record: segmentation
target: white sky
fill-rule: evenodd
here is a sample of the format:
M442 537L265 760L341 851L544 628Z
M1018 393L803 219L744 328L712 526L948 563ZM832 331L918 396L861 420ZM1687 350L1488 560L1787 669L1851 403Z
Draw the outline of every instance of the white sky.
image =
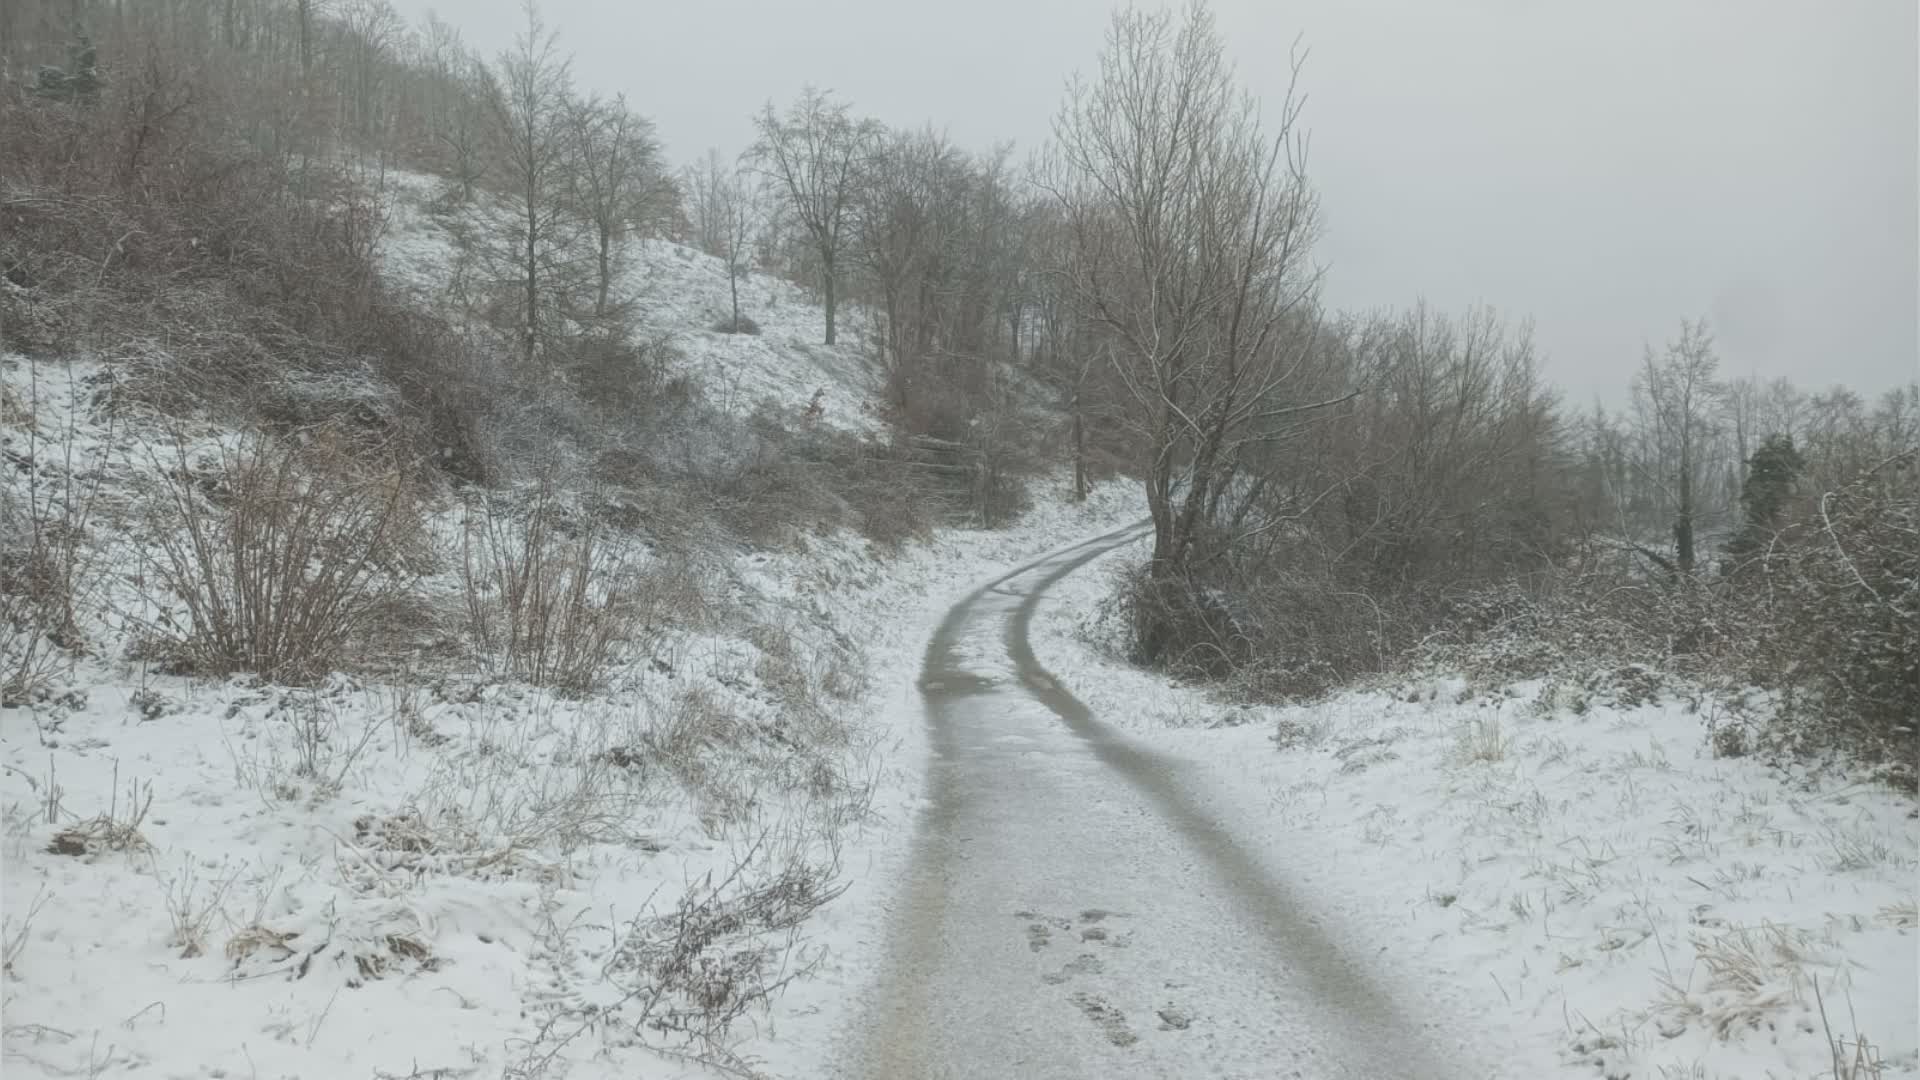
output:
M1305 36L1313 177L1323 196L1328 300L1341 307L1403 306L1422 296L1446 309L1487 301L1515 319L1532 316L1548 375L1576 401L1620 398L1644 340L1663 341L1685 316L1710 317L1728 374L1788 375L1810 388L1840 382L1871 393L1920 374L1920 216L1916 215L1920 20L1912 0L1213 0L1230 51L1254 94L1278 102L1293 37ZM1105 0L546 0L542 10L573 55L580 87L618 93L654 119L671 156L685 162L713 147L735 153L750 140L749 117L770 97L783 103L807 81L835 90L864 112L897 127L933 122L970 147L1011 138L1023 152L1045 139L1067 75L1091 67L1113 5ZM520 23L517 0L442 0L437 9L489 53L508 43ZM401 0L402 11L418 17L432 4Z

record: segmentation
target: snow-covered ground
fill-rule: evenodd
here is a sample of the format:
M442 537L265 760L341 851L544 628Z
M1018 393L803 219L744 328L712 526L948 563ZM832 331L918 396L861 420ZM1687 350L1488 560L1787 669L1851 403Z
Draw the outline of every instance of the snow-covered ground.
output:
M972 584L1013 562L1139 517L1137 489L1117 482L1070 506L1061 476L1035 482L1033 510L1003 533L945 531L884 559L857 535L809 536L797 550L702 552L691 569L701 619L654 633L600 692L573 699L440 662L390 657L395 676L332 677L316 688L168 676L126 656L129 637L169 603L153 579L147 505L192 461L236 447L241 433L198 421L149 432L100 408L95 393L115 374L95 359L37 363L3 356L9 510L88 501L80 579L93 653L0 721L0 810L4 810L4 1068L7 1076L516 1077L704 1074L696 1058L763 1064L772 1075L812 1076L856 986L877 966L879 899L907 844L925 756L914 680L930 625ZM761 336L718 335L707 328L726 311L726 275L714 260L671 244L643 244L632 262L646 333L669 333L708 396L741 415L769 397L795 413L819 397L819 423L861 433L879 431L857 347L818 347L819 311L797 287L756 276L742 286ZM425 210L433 178L397 174L386 270L429 294L448 280L449 235ZM421 585L427 601L458 607L458 570L442 565ZM428 532L458 534L460 507L443 493L423 508ZM728 1032L709 1039L708 1020L739 1009Z
M759 326L759 334L727 334L712 329L732 316L731 296L725 263L696 249L664 240L644 239L631 243L621 287L634 301L641 339L665 338L680 356L680 368L701 381L709 397L728 412L745 414L769 399L795 414L818 401L817 423L860 434L878 434L884 426L874 410L880 388L860 341L865 314L856 304L841 305L836 345L825 346L822 307L806 289L778 276L749 272L740 283L741 312ZM388 230L379 249L386 276L432 300L443 299L457 258L449 218L429 209L445 182L426 173L388 172Z
M706 618L652 637L607 689L580 700L449 668L299 688L164 676L123 658L129 616L153 617L154 588L142 578L138 505L175 463L91 407L99 362L31 366L3 356L7 451L18 455L27 411L53 473L102 478L85 581L100 649L48 693L0 717L0 811L4 811L4 1066L8 1076L487 1077L699 1075L719 1052L778 1076L817 1077L858 989L877 969L891 884L905 862L928 753L916 678L931 626L975 583L1027 558L1139 518L1138 490L1118 482L1071 506L1058 476L1036 485L1035 509L1005 533L945 532L885 560L848 534L810 538L795 551L716 551L697 569ZM1186 762L1216 814L1346 929L1352 950L1478 1023L1519 1075L1674 1077L1920 1076L1914 1020L1917 825L1912 800L1844 776L1713 757L1705 736L1712 700L1531 683L1489 691L1438 677L1285 709L1235 709L1116 662L1100 606L1121 552L1056 585L1032 628L1040 659L1104 721ZM876 432L873 377L855 345L818 346L820 311L797 286L754 274L742 287L760 336L714 333L729 304L719 262L671 243L638 244L629 277L647 334L668 334L711 398L742 415L766 398L847 431ZM384 255L387 273L430 294L448 280L452 240L428 208L437 180L400 173ZM188 452L232 445L236 433L200 424ZM716 1046L700 1025L743 1002L747 1006ZM1867 1041L1880 1072L1838 1068ZM452 527L452 507L437 506L427 524Z
M1488 691L1438 677L1287 708L1236 708L1119 663L1103 608L1112 568L1143 554L1133 546L1057 584L1041 605L1031 633L1038 659L1105 722L1191 765L1192 780L1245 842L1346 926L1354 954L1376 956L1380 970L1484 1023L1487 1043L1515 1057L1513 1075L1676 1078L1917 1076L1915 877L1920 829L1912 799L1850 776L1713 756L1706 737L1713 701L1672 689L1637 694L1630 684L1598 697L1539 681Z
M912 684L929 624L970 584L1013 561L1139 516L1133 489L1109 484L1085 505L1067 505L1058 479L1041 485L1034 511L1006 533L947 533L883 562L855 537L822 537L804 551L740 553L718 571L732 614L709 629L664 635L612 692L579 700L483 678L362 681L336 676L315 689L159 676L107 649L0 723L5 817L5 1050L8 1076L101 1076L141 1070L157 1076L622 1076L702 1071L660 1050L714 1057L712 1046L688 1036L700 992L723 996L805 974L734 1024L726 1049L777 1074L805 1076L841 1020L840 1006L874 965L876 901L907 837L924 755ZM811 738L821 725L828 752L782 755L777 740ZM698 938L671 993L653 994L689 937ZM794 927L783 913L807 914L813 894L845 884L847 892ZM129 578L139 565L123 558L98 565L102 577ZM24 364L6 369L15 402L27 401ZM118 462L114 486L139 483L139 462ZM830 775L786 777L790 761ZM81 445L97 454L106 441L94 430Z

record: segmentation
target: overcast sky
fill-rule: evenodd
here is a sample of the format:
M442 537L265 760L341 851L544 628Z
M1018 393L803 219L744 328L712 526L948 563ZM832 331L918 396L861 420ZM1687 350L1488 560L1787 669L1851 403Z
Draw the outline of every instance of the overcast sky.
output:
M1685 316L1711 319L1727 374L1788 375L1809 386L1840 382L1871 392L1920 375L1920 220L1916 214L1920 24L1914 0L1214 0L1219 21L1245 85L1276 103L1285 86L1288 45L1300 34L1311 52L1306 73L1313 178L1323 195L1328 299L1342 307L1404 306L1423 296L1446 309L1485 301L1516 318L1532 316L1549 375L1576 401L1619 398L1644 341L1662 342ZM670 155L684 163L713 146L732 154L750 142L749 116L769 98L784 102L807 81L832 89L891 126L940 125L967 146L1012 139L1024 152L1045 139L1067 75L1090 68L1113 4L1105 0L545 0L543 11L573 55L578 86L619 93L654 120ZM437 9L489 53L509 43L520 22L517 0L442 0ZM404 0L402 9L419 16L433 4Z

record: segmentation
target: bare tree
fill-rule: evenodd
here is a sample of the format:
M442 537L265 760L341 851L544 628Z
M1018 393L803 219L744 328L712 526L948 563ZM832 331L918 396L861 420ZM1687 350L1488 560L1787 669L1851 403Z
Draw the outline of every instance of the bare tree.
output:
M625 244L633 230L656 221L667 184L651 122L630 111L623 95L609 101L597 98L569 103L567 111L574 158L567 172L570 208L587 222L594 254L593 319L604 324L626 306L613 293Z
M921 132L896 132L874 147L857 198L857 212L853 215L854 247L864 281L879 310L878 352L894 405L906 409L922 353L932 347L937 292L950 268L944 232L956 226L965 167L963 155L940 134L929 129Z
M366 146L387 136L395 95L388 84L396 69L395 55L406 34L405 21L387 0L346 0L333 17L333 28L344 63L338 77L344 84L340 100L344 128L354 133Z
M490 131L487 100L490 87L481 62L467 48L458 29L429 12L418 57L428 83L423 94L427 135L445 150L444 162L464 202L471 202L486 165L486 138Z
M1539 383L1530 325L1509 326L1490 309L1480 308L1454 318L1421 304L1392 321L1354 322L1342 336L1351 361L1369 368L1347 381L1365 383L1370 390L1330 432L1319 432L1315 442L1330 444L1331 460L1311 476L1306 496L1337 488L1318 515L1324 537L1370 581L1479 580L1509 573L1519 566L1549 566L1557 506L1573 509L1554 461L1559 431L1554 398Z
M1632 387L1641 436L1638 470L1656 486L1671 507L1677 570L1689 575L1696 565L1696 530L1699 514L1699 497L1706 454L1723 388L1717 379L1719 362L1706 321L1683 321L1679 338L1669 343L1658 358L1649 345Z
M572 314L578 310L574 295L579 286L577 254L578 224L564 203L574 149L567 117L570 97L570 61L558 54L557 35L545 28L534 0L524 3L525 26L512 48L499 56L490 100L501 163L502 195L508 210L504 224L488 219L477 222L473 245L488 276L517 292L514 319L524 361L531 366L542 347L563 335Z
M709 255L722 258L726 247L725 206L725 189L735 175L736 167L727 162L717 149L710 149L700 160L681 169L680 180L684 207L693 245Z
M1180 16L1131 10L1115 14L1095 76L1075 84L1055 123L1056 153L1044 181L1063 207L1071 240L1063 275L1122 386L1127 423L1145 454L1145 482L1155 533L1151 575L1162 582L1183 574L1209 521L1244 488L1235 478L1252 448L1283 436L1289 424L1333 401L1295 395L1308 347L1318 275L1306 258L1316 225L1316 201L1303 175L1305 138L1298 128L1301 100L1291 86L1266 131L1256 102L1236 86L1209 9L1195 1Z
M850 208L861 165L879 130L876 123L852 119L848 104L832 100L827 93L808 86L783 116L776 113L770 101L755 119L758 136L749 153L750 159L785 194L792 218L802 228L819 261L825 309L825 344L835 344L837 288L841 257L845 248Z
M723 176L716 193L717 203L714 209L721 239L721 256L728 270L731 305L730 332L739 333L744 331L740 306L740 284L755 262L766 221L766 197L757 175L749 170L737 168Z
M298 27L299 58L303 77L311 76L313 64L313 42L315 31L315 14L316 0L296 0L296 7Z

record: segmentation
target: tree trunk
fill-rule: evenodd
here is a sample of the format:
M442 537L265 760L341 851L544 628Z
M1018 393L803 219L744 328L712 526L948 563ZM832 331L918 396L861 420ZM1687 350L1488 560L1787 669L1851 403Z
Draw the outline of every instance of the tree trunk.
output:
M906 369L902 338L900 330L898 284L888 278L885 288L886 320L887 324L884 346L891 354L887 367L891 373L889 389L903 409L906 403L905 398Z
M536 330L538 314L538 275L537 252L538 227L537 208L534 189L530 186L528 193L528 208L525 244L524 286L525 290L524 359L530 370L536 357Z
M611 276L610 255L612 230L604 227L599 232L598 261L598 279L595 310L595 318L604 318L607 310Z
M834 260L823 253L823 261L825 324L825 344L832 347L836 342L836 278Z
M1679 509L1674 529L1679 567L1682 574L1691 574L1695 565L1693 489L1690 462L1687 455L1683 454L1682 472L1679 481Z
M311 12L312 0L298 0L297 11L299 28L299 52L303 78L310 75L312 62L311 35Z
M1074 478L1074 502L1084 502L1088 494L1088 484L1085 457L1084 425L1081 410L1080 393L1076 390L1072 403L1073 474Z
M739 278L737 264L730 261L729 266L729 277L732 313L731 331L735 333L740 332L740 314L738 284Z

